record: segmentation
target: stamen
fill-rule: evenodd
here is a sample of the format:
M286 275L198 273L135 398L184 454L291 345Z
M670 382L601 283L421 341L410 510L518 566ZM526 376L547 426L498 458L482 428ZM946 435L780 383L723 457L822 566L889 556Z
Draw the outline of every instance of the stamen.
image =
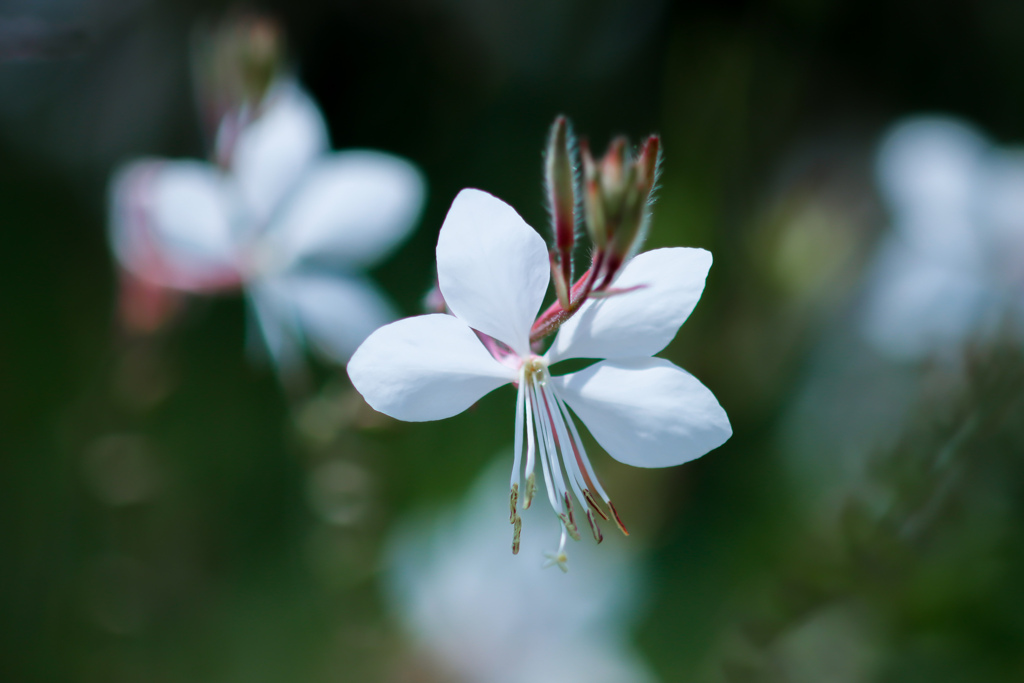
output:
M577 499L581 501L586 501L585 490L582 473L579 468L580 452L583 447L581 443L577 444L578 438L571 438L567 432L565 422L572 420L564 405L552 391L552 401L559 407L558 415L559 419L557 425L561 440L569 442L573 451L572 457L567 457L566 453L562 452L562 460L568 474L572 487ZM585 509L587 503L582 503Z
M557 397L549 388L545 388L541 393L549 419L549 428L558 451L559 460L552 460L552 466L557 472L557 483L565 505L565 513L563 521L571 537L575 540L580 540L578 529L575 522L572 502L561 475L561 467L564 465L569 476L569 481L577 498L582 498L582 494L578 480L580 476L573 459L566 456L564 442L570 442L574 452L577 447L569 437L564 421L564 415L560 409ZM556 411L551 410L552 404L556 407Z
M582 490L577 491L577 496L585 500L590 507L603 519L607 521L609 517L597 503L593 495L592 488L597 488L607 501L607 496L603 492L591 467L577 429L566 405L556 396L557 403L564 420L568 425L572 435L570 441L573 447L573 459L571 463L574 474L579 476L580 480L579 486Z
M583 491L586 501L589 505L603 520L608 521L609 517L607 515L598 505L596 501L593 497L593 493L588 489L584 489Z
M551 389L543 387L536 390L544 404L544 409L547 419L544 425L545 431L545 436L548 446L548 457L553 481L555 485L555 493L560 498L567 497L567 490L563 476L561 462L564 458L562 456L563 446L560 437L565 435L564 426L560 422L556 425L555 416L561 416L551 410L551 402L548 398ZM571 536L578 541L573 524L566 521Z
M510 523L515 523L516 518L518 517L517 510L517 504L519 489L519 484L517 482L512 484L510 496Z
M555 422L555 414L551 410L551 403L547 396L549 389L535 386L535 395L539 395L544 404L544 414L548 418L545 421L538 410L538 418L541 423L541 431L545 440L544 458L541 462L547 466L544 468L546 484L550 487L549 494L549 501L554 496L562 500L567 507L563 508L552 501L552 507L556 514L562 522L564 528L572 539L576 541L581 540L574 518L571 502L562 473L561 460L561 443L559 439L559 432L564 433L564 426Z
M550 376L542 359L533 356L521 364L517 401L515 450L516 457L510 490L510 523L514 526L513 553L518 553L522 523L518 509L520 492L520 461L526 439L526 480L521 509L529 509L536 491L536 461L539 457L549 502L561 523L561 538L558 553L547 553L548 561L545 566L558 565L562 571L567 571L565 549L566 539L580 540L572 493L582 505L595 540L599 544L604 538L596 517L607 521L612 518L623 533L628 535L628 531L596 477L569 409L549 385ZM604 500L611 512L607 514L597 498Z
M599 526L593 515L592 510L588 509L586 511L586 515L596 542L599 544L603 541L603 535Z
M584 450L575 424L568 413L568 409L556 395L560 408L566 415L566 420L573 435L574 454L576 455L578 464L585 468L581 474L588 485L584 492L584 496L591 507L607 521L608 518L597 505L592 495L591 488L596 488L600 496L608 506L620 531L628 537L629 533L618 514L610 499L601 486ZM576 442L580 444L579 449L575 449Z
M621 520L613 504L612 504L610 500L607 502L611 510L614 517L616 523L621 531L624 535L629 536L629 532L624 525Z
M568 492L566 491L563 496L565 507L564 522L569 533L573 540L577 541L581 540L574 517L574 512L572 503Z
M522 521L521 517L517 516L513 522L514 529L512 545L512 551L513 555L517 555L519 553L521 532L522 526Z
M538 423L537 428L538 432L543 439L540 444L540 459L549 502L553 510L560 516L559 505L557 501L555 488L551 473L550 452L554 449L554 445L547 431L547 425L538 411L535 415ZM539 402L536 398L537 394L537 389L534 385L532 396L539 406Z
M567 421L573 435L575 442L581 445L579 454L580 458L579 462L583 468L588 488L596 490L601 499L607 503L610 499L601 485L585 452L582 448L582 442L573 420L569 419ZM561 408L565 411L569 411L562 401L559 401Z
M534 473L536 456L536 446L532 388L529 382L525 380L525 364L523 365L524 381L519 385L524 392L526 439L526 447L527 451L525 469L527 476L526 489L524 503L524 510L530 508L536 489L536 482Z
M524 427L523 423L525 408L524 370L521 368L519 374L519 384L517 392L514 434L514 460L510 482L510 487L517 492L520 479L520 468L523 445Z

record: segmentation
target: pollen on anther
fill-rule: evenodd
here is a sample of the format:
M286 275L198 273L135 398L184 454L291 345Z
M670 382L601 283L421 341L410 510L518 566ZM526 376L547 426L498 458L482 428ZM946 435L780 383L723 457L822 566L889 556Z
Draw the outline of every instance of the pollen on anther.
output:
M512 522L514 526L512 549L513 556L519 554L522 523L522 519L518 515Z
M579 535L574 516L573 506L568 492L565 492L563 499L566 512L561 516L569 534L575 541L581 540Z
M524 502L524 510L529 509L532 503L536 490L536 477L534 472L530 472L527 478Z
M513 483L511 488L510 497L510 523L514 524L517 517L518 517L517 511L517 507L519 484L517 483Z
M600 544L603 540L603 534L597 522L594 518L592 511L588 509L586 512L587 517L595 539L596 543Z

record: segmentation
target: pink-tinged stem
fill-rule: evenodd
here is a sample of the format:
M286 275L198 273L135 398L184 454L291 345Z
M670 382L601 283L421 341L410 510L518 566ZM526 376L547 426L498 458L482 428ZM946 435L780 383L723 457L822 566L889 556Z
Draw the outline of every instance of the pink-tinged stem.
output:
M569 296L569 308L564 307L557 299L538 318L531 329L530 342L534 343L543 339L552 334L583 305L589 296L600 268L602 254L598 253L591 266L571 288Z

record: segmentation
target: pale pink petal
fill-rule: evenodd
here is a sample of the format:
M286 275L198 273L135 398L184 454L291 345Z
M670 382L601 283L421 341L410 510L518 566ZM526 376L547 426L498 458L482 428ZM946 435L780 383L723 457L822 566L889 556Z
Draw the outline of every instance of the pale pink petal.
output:
M348 373L355 387L371 407L394 418L416 422L442 419L461 413L490 391L513 380L517 374L514 370L497 362L485 349L473 331L455 316L435 314L404 319L380 328L370 335L354 354L348 365Z
M556 392L565 400L598 442L612 457L626 464L641 467L662 467L676 465L696 458L723 444L733 434L728 417L712 393L692 375L668 361L660 358L638 358L599 362L579 372L552 378Z
M465 189L456 197L441 228L436 252L440 290L451 311L471 327L505 343L522 356L529 353L529 331L547 290L550 274L547 250L543 239L508 204L481 190Z
M711 253L700 248L680 248L659 249L639 254L629 262L613 285L614 289L631 290L606 298L588 300L575 315L562 325L547 355L551 362L572 358L613 358L650 356L663 349L672 339L699 301L712 260Z
M194 291L236 284L239 251L232 234L232 205L228 182L214 166L198 161L176 161L146 160L131 164L115 173L111 186L111 244L120 264L137 277L157 285Z

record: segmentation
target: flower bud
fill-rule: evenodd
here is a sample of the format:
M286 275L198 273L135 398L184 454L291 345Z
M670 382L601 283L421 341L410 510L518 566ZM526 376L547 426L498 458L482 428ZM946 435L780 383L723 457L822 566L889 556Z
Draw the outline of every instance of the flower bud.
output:
M596 286L598 290L609 286L617 271L641 242L648 222L648 207L656 180L660 156L660 142L658 136L650 136L635 157L630 153L626 139L622 137L615 137L604 157L596 163L585 146L581 146L585 190L584 203L588 230L597 250L602 253L601 274Z
M256 109L278 76L284 59L284 35L278 24L268 17L251 14L233 17L212 28L200 32L195 43L195 70L204 109L217 125L220 119L230 112L245 108Z
M638 189L649 198L655 184L660 160L660 138L652 134L645 142L636 161Z
M589 150L589 145L584 141L580 141L580 152L583 171L585 221L589 236L597 250L602 250L607 242L607 231L604 214L603 196L601 190L600 172Z
M562 266L559 262L559 258L555 250L549 251L549 258L553 284L554 284L556 296L559 303L564 309L568 310L570 303L570 295L571 279L565 275Z
M567 119L563 116L558 116L551 128L545 160L545 178L555 238L555 248L557 256L556 284L560 273L562 282L567 286L572 280L572 255L575 239L575 177L571 149L572 133Z
M628 140L622 136L618 136L610 143L609 148L601 162L601 169L602 189L607 197L614 201L614 195L620 193L624 185L623 178L628 166Z

